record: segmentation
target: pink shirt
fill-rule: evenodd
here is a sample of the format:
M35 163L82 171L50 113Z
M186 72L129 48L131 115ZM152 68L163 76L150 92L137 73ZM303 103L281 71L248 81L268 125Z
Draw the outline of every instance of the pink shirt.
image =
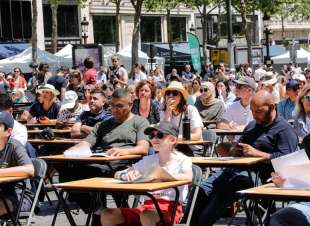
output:
M92 68L88 69L86 69L84 73L83 78L85 84L90 84L95 85L96 83L96 73L97 75L96 69Z

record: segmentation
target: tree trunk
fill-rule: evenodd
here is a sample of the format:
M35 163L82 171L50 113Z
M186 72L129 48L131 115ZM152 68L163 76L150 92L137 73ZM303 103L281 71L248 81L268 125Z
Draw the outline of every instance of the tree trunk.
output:
M203 51L204 61L204 65L207 65L208 61L207 50L207 11L206 13L207 6L205 5L203 5L203 9L201 17L202 31L202 41Z
M32 0L32 36L31 40L32 48L32 63L37 63L37 20L38 16L37 5L37 0Z
M240 0L240 12L242 19L242 21L244 29L245 36L247 44L247 48L248 62L249 66L253 69L252 54L252 49L251 34L251 30L249 25L248 22L246 10L246 6L244 0Z
M133 6L135 9L134 22L134 26L132 38L132 70L134 65L134 64L139 62L138 52L139 48L140 29L141 10L142 8L143 0L131 0L131 2Z
M285 41L285 31L284 20L284 16L281 16L281 34L283 42Z
M58 28L57 19L57 13L58 5L52 5L51 3L50 7L51 5L52 15L52 30L51 45L51 49L52 53L56 53L57 51L57 29L58 31L57 26Z
M175 67L175 61L173 55L173 51L172 38L171 21L170 11L171 10L167 9L167 15L166 13L167 20L167 24L168 40L169 48L170 62L170 66Z
M221 14L222 16L221 11L221 5L219 2L218 7L218 25L217 23L218 32L217 36L216 45L218 47L220 39L221 39Z
M120 5L122 0L118 0L115 2L116 6L116 14L115 27L115 31L116 47L116 52L118 52L120 48L120 38L119 31L121 18L120 20Z

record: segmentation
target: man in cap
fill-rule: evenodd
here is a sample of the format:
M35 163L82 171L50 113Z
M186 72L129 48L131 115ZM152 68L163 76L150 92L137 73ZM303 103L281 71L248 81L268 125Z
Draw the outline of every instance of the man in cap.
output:
M111 118L111 114L110 112L105 110L104 107L105 101L106 99L103 90L99 89L95 89L91 91L89 105L89 111L85 111L80 114L76 121L77 121L73 126L71 130L71 137L74 138L84 138L89 134L90 134L94 126L99 122L101 122Z
M157 152L155 155L147 156L131 167L125 170L116 172L114 177L125 181L134 182L140 179L148 180L148 175L162 167L173 177L172 180L192 180L192 164L190 158L179 152L175 148L178 138L178 130L176 126L170 122L163 121L158 124L145 129L144 133L149 136L153 147ZM154 225L160 222L159 216L152 201L147 197L144 204L136 208L104 209L101 215L101 224L107 226L114 226L122 224L129 225L141 223L141 226ZM166 189L160 192L154 192L155 195L160 208L167 222L169 222L174 202L173 200L175 195L171 189ZM187 186L178 186L181 196L176 210L176 215L173 223L176 224L180 221L182 214L182 206L188 190ZM158 175L153 178L158 181L165 180L169 180L169 178L163 178Z
M300 85L298 81L296 80L289 80L286 85L286 95L289 97L285 99L280 101L277 106L277 111L278 115L282 117L287 120L293 119L293 113L295 110L295 103L297 99L300 89Z
M11 134L13 129L14 124L14 120L11 114L7 112L3 111L0 114L0 177L16 176L27 177L32 177L34 173L34 169L31 161L23 145L17 140L11 138ZM14 211L17 210L18 204L18 199L15 190L15 183L8 183L10 184L1 185L0 189L8 204L10 211ZM7 213L2 199L0 202L0 215L8 214Z
M217 123L217 128L222 129L243 129L253 118L250 108L250 103L253 95L254 95L256 88L256 84L253 78L247 77L243 77L239 80L235 80L237 92L240 99L240 100L236 101L227 108L223 115L221 120Z
M64 98L61 103L61 106L60 111L57 117L57 123L61 123L72 122L70 123L76 122L77 118L87 109L85 105L80 104L77 93L74 91L70 90L65 92Z

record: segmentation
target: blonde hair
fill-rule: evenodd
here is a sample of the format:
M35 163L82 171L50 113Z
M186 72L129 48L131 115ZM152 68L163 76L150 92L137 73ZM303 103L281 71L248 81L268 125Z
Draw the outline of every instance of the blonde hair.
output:
M310 84L308 84L303 87L303 88L300 92L297 98L296 103L296 116L305 116L305 112L304 107L302 101L305 95L306 96L310 91Z

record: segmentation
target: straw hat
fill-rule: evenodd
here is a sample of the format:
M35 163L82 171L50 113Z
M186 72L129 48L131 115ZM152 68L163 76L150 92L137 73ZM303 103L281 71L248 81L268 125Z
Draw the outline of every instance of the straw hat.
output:
M54 86L50 84L46 84L38 88L37 93L42 94L43 91L47 91L52 93L54 93L52 94L56 96L60 94L58 90L56 90Z
M269 86L267 85L273 85L277 83L277 79L275 74L271 72L266 72L264 76L261 79L261 84Z
M181 83L177 81L172 81L168 86L167 88L163 89L162 94L164 96L165 96L167 91L177 91L181 93L183 97L187 102L188 98L188 94L187 90L183 87L182 83Z

